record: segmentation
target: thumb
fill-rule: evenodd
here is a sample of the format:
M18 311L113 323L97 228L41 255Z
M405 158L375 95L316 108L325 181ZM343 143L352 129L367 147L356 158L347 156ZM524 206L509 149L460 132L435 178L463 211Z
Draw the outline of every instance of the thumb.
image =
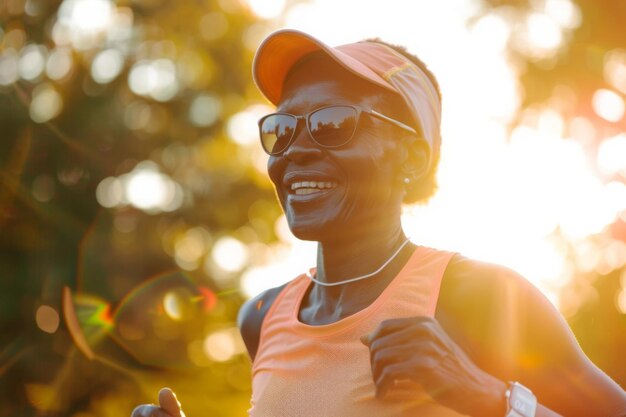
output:
M158 396L159 402L160 407L166 412L173 417L183 417L185 416L182 411L180 403L177 399L173 391L169 388L162 388L159 392Z

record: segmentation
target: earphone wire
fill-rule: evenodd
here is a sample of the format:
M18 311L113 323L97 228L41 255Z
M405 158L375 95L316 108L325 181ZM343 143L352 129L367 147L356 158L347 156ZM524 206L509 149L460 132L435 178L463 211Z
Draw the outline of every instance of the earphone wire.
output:
M360 276L341 281L335 282L330 283L318 280L309 272L306 273L306 275L310 280L319 285L328 287L341 285L369 278L378 274L395 259L402 249L410 242L410 238L407 238L391 257L386 260L376 271Z

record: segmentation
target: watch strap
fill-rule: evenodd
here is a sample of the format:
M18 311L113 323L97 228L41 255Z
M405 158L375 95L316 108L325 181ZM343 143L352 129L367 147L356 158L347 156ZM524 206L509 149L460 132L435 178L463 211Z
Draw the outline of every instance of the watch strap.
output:
M507 412L505 417L535 417L537 402L536 398L530 389L517 382L510 382L509 387L506 392L507 402Z

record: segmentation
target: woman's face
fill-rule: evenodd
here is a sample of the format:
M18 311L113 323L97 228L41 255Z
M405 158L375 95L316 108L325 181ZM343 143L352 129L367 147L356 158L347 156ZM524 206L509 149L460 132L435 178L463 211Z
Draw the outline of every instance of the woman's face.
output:
M396 128L367 114L362 113L354 136L350 142L342 147L330 149L320 147L311 138L303 120L300 121L289 148L280 155L270 157L268 163L268 173L275 186L277 194L292 232L296 237L306 240L324 241L361 236L369 231L376 233L380 228L399 223L403 192L400 172L402 143L392 136L399 134ZM277 111L299 115L303 115L324 106L343 104L364 106L385 113L381 90L339 68L336 63L327 58L320 57L309 60L294 71L285 84L282 98ZM298 194L293 188L303 184L308 188L307 193Z

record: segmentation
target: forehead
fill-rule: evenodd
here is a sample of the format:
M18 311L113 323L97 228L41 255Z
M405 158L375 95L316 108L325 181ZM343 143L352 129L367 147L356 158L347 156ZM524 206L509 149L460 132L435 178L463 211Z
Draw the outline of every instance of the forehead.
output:
M283 95L278 106L279 111L290 111L305 110L332 104L357 104L380 108L384 101L387 92L381 88L356 76L325 55L312 54L296 64L287 77L283 89Z

